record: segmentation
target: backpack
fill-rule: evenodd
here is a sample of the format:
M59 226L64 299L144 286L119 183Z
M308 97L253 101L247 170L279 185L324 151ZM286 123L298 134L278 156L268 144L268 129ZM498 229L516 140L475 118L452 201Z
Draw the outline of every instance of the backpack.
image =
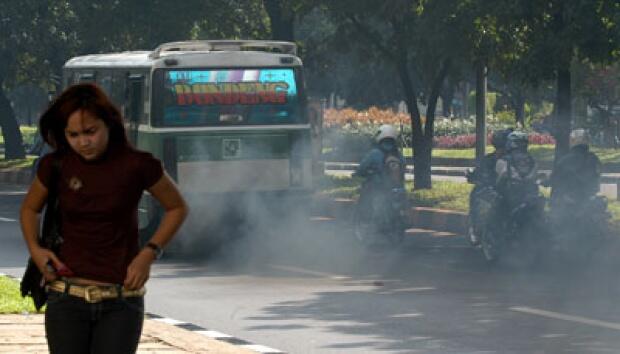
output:
M401 158L392 153L385 153L384 160L384 164L383 168L386 181L392 187L401 187L403 183L403 168Z

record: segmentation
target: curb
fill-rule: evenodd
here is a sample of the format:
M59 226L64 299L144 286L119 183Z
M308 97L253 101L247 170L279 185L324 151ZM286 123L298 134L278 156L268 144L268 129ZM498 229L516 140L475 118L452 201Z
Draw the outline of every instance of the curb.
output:
M209 330L203 327L190 323L160 316L156 314L146 312L145 315L147 319L151 319L160 322L188 331L198 334L220 341L237 346L243 349L250 350L264 354L280 354L285 352L265 346L256 344L213 330Z
M263 354L283 354L285 352L262 345L252 343L236 337L213 330L209 330L203 327L191 323L168 318L153 313L145 312L145 319L147 319L162 323L212 339L239 347L240 349L247 350ZM21 279L8 274L0 273L0 275L17 281L21 281Z
M424 228L433 230L458 234L466 234L468 226L468 214L464 212L426 207L412 207L409 212L410 225L417 228ZM336 219L351 220L353 215L355 200L346 198L335 198L333 199L325 198L316 201L317 210L322 210L328 216Z
M25 185L30 184L31 180L31 172L30 168L25 168L23 169L16 169L0 170L0 183L13 184L20 184Z

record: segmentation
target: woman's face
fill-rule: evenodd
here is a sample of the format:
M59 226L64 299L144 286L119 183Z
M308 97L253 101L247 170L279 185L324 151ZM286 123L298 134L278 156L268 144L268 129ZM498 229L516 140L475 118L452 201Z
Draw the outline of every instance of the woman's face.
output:
M83 158L88 161L97 159L106 151L109 139L109 129L102 119L85 110L77 110L69 116L65 130L65 137L71 148Z

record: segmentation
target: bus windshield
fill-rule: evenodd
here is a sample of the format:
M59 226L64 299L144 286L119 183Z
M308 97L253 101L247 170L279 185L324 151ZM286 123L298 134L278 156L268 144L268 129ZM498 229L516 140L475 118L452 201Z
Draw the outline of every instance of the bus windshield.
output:
M303 123L305 118L302 112L294 68L261 68L259 69L199 69L165 70L156 73L154 96L154 124L162 126L208 126L286 124Z

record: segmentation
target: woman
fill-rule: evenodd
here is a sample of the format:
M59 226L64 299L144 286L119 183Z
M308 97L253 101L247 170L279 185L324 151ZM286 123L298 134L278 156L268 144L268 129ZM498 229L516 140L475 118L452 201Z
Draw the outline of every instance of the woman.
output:
M163 248L172 238L189 211L172 179L163 170L161 162L148 153L139 151L131 147L127 139L121 114L100 89L92 84L80 84L68 88L51 105L40 119L40 133L45 141L55 147L55 151L43 158L21 208L20 218L23 235L32 258L47 281L48 303L45 318L46 334L50 353L135 353L140 338L144 316L143 287L148 278L151 264L161 253ZM58 192L60 223L60 231L63 241L57 254L38 245L38 215L44 206L50 187ZM165 211L162 221L145 248L140 249L138 243L137 209L139 200L145 189L158 200ZM59 170L56 186L49 186L53 169Z

